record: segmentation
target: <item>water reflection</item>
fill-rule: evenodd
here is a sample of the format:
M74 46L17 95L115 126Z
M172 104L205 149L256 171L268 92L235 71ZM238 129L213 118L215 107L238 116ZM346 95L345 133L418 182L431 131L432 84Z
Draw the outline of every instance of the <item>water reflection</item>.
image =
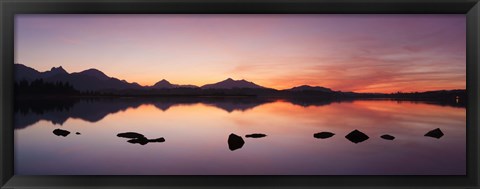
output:
M429 103L383 100L320 101L283 99L227 98L186 98L166 99L144 98L118 98L114 99L75 99L61 105L54 102L43 101L41 106L34 104L21 104L16 109L15 152L15 174L22 175L298 175L465 175L466 165L466 111L464 107L444 106ZM357 144L344 137L356 130L363 133L370 138ZM60 128L73 133L80 132L80 136L70 134L66 137L56 137L51 131ZM438 128L445 134L439 140L423 135ZM388 140L387 134L395 138L394 142Z
M62 125L70 118L76 118L91 122L97 122L109 115L126 110L130 108L137 108L142 105L151 104L162 111L166 111L172 107L186 105L203 104L221 109L229 113L236 111L247 111L261 105L279 101L283 101L303 107L316 106L325 106L333 103L348 102L353 102L353 99L334 100L330 99L297 98L283 99L262 98L248 97L192 97L144 98L133 98L71 98L39 99L26 99L16 100L14 108L15 118L15 129L19 129L27 127L36 123L41 120L49 121L54 124ZM398 103L418 103L465 108L465 105L436 101L411 101L383 99L385 100L394 101Z

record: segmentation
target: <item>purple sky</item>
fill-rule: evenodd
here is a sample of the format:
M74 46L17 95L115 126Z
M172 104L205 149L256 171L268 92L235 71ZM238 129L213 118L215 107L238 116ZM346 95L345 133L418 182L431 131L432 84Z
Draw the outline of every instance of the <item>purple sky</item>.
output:
M365 92L381 92L416 91L465 88L466 62L466 15L16 15L15 46L16 62L44 71L57 66L63 66L68 72L76 72L95 67L108 75L149 86L162 79L166 79L173 83L201 85L220 81L230 77L236 79L245 79L267 87L282 89L304 84L324 86L335 90Z

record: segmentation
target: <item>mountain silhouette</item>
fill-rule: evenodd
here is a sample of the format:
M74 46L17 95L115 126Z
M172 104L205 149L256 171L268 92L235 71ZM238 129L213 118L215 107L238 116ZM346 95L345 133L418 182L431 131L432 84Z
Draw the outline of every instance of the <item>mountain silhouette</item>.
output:
M41 73L38 71L34 69L21 64L14 64L14 72L15 80L18 81L24 80L31 81L35 79L41 78Z
M217 83L211 84L207 84L202 86L201 88L204 89L225 89L244 88L248 88L259 89L266 88L261 86L260 86L252 82L247 81L242 79L243 80L234 80L230 78L229 78L225 80Z
M50 69L52 70L44 72L43 74L45 78L54 76L59 75L67 75L68 73L68 72L64 70L62 66L58 66L60 67L54 67Z
M175 85L172 84L168 81L164 79L162 79L162 80L156 83L151 87L156 88L175 88Z
M42 79L47 82L53 82L51 83L62 82L67 82L73 86L76 89L80 91L96 91L115 90L138 89L142 89L142 86L136 83L129 83L123 80L123 81L113 77L109 77L102 72L95 69L91 69L76 73L72 73L70 74L61 67L55 67L48 71L44 72L40 72L32 68L19 64L15 64L14 69L15 79L18 81L24 80L31 81L37 79Z
M95 69L91 68L93 69L89 69L78 73L71 73L74 74L90 76L96 78L100 80L107 80L111 78L109 77L105 74L99 70Z
M68 89L72 86L76 94L73 95L94 96L181 96L185 97L192 96L213 96L217 97L232 96L238 96L280 98L288 98L293 103L304 106L323 103L320 99L333 101L364 98L362 99L371 99L375 98L403 100L416 100L451 106L464 107L466 103L466 89L402 93L362 93L335 91L331 89L319 86L301 85L290 89L280 90L261 86L249 81L243 80L235 80L231 78L212 84L207 84L200 87L192 85L181 85L173 84L164 79L151 86L142 86L137 83L132 83L112 77L108 76L101 71L93 68L84 71L73 73L69 73L61 67L53 67L50 71L41 72L21 64L14 64L15 86L20 89L18 95L30 96L35 95L29 88L33 84L43 84L37 86L37 94L44 95L57 95L70 96L74 93L66 92L61 94L52 90L52 86L59 86L58 89Z
M192 85L183 85L173 84L168 81L164 79L162 79L162 80L154 84L151 88L158 89L164 89L181 88L198 88L198 86Z
M292 91L311 91L328 92L334 92L333 90L328 88L317 86L302 85L300 86L294 87L290 89L287 90Z

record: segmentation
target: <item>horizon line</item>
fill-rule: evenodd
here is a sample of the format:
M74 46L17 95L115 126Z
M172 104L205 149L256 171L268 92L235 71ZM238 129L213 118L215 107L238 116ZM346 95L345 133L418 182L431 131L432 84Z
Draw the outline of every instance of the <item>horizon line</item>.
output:
M297 87L305 86L312 87L320 87L329 89L335 92L350 92L364 94L385 94L406 93L426 92L435 91L444 91L463 90L467 90L466 88L462 88L442 89L437 90L415 91L408 91L386 92L361 92L349 91L335 90L332 88L324 86L304 84L299 85L290 87L288 88L281 89L270 87L266 87L249 80L247 80L244 78L238 79L234 79L230 76L223 80L212 83L208 83L201 85L188 84L173 83L169 80L165 78L163 78L151 85L144 85L134 81L130 82L123 78L119 78L105 74L104 71L94 68L83 69L82 71L72 72L68 72L63 66L53 67L48 70L44 71L40 71L35 68L16 62L18 63L13 63L15 64L22 65L35 70L41 73L47 72L50 71L55 68L58 69L60 68L64 70L67 74L80 73L84 71L91 70L96 70L102 73L108 77L117 79L121 81L125 81L131 84L137 84L141 86L142 87L153 87L155 84L164 80L168 82L173 85L189 85L194 86L200 88L206 85L208 85L217 83L231 79L231 80L238 81L243 81L250 82L256 85L263 87L263 88L279 90L279 91L284 90L288 90Z

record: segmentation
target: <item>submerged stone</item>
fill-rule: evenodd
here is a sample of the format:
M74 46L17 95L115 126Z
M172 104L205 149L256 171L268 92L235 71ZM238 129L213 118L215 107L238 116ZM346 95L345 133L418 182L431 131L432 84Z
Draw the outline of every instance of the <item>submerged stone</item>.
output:
M314 136L314 138L324 139L329 138L335 135L334 133L328 132L318 132L320 133L316 133L312 136Z
M344 137L346 138L352 142L356 144L364 141L370 138L365 134L364 133L357 130L355 130L351 132L347 135Z
M228 141L229 149L232 151L236 150L243 147L244 143L245 143L242 137L234 134L233 133L229 135Z
M147 138L143 137L142 138L138 138L129 140L127 142L134 144L138 144L136 143L143 145L147 144L149 142Z
M66 136L70 134L70 132L66 130L59 129L55 129L53 132L55 135L60 136L66 137Z
M386 140L394 140L395 138L395 137L391 135L386 134L384 135L383 135L380 137Z
M254 133L255 134L250 134L244 136L247 138L262 138L268 136L266 134Z
M150 139L146 138L143 134L141 134L133 132L128 132L124 133L120 133L116 135L119 137L126 138L132 138L126 142L128 142L134 144L139 144L144 145L153 142L165 142L165 140L163 137L155 139Z
M81 135L81 133L77 132L76 131L76 135Z
M146 137L142 134L137 133L133 132L128 132L124 133L121 133L117 134L117 137L128 138L136 139L139 138L144 138Z
M162 136L161 138L153 139L148 139L149 144L151 142L165 142L165 140Z
M444 133L438 128L433 130L432 130L428 132L423 136L426 136L436 138L438 139L442 137L443 135L444 137Z

